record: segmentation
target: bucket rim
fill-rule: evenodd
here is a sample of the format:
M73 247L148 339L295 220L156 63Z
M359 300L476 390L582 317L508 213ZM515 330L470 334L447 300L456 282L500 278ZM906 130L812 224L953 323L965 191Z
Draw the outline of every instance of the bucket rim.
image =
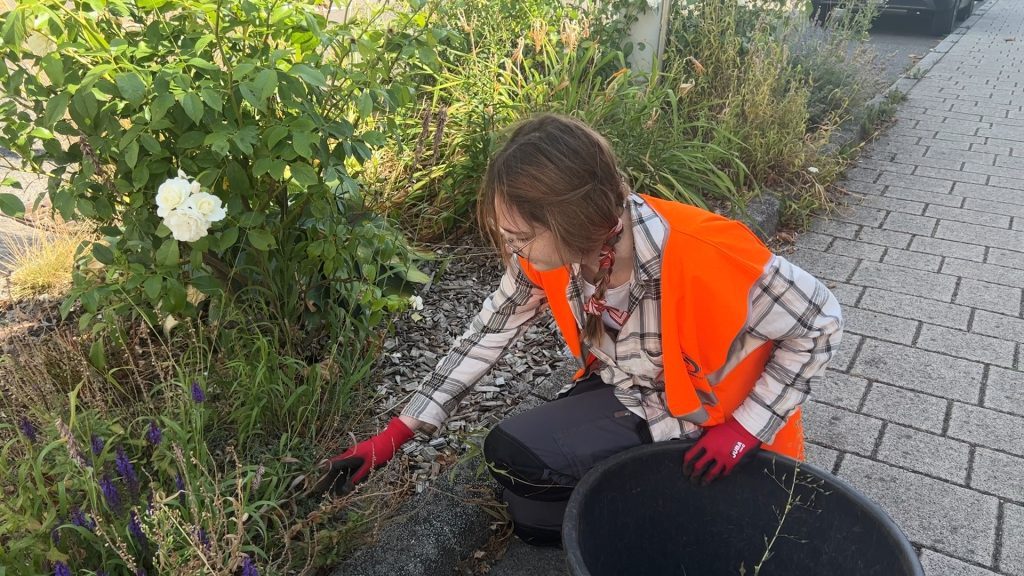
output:
M580 576L590 576L579 546L579 518L587 493L607 469L614 467L626 460L651 453L678 452L680 460L684 451L696 442L692 440L671 440L631 448L609 457L600 462L587 472L572 492L564 514L562 533L563 545L571 575ZM829 490L841 493L878 519L883 531L896 546L902 557L909 560L904 567L909 569L911 576L926 576L917 553L906 534L880 505L859 492L844 480L808 462L795 460L787 456L761 449L753 457L759 461L778 461L791 465L798 465L799 469L829 483Z

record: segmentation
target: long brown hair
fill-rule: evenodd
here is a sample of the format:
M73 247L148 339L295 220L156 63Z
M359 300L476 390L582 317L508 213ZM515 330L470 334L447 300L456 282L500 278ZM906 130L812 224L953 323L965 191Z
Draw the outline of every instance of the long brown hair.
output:
M506 261L512 256L499 230L496 213L496 202L501 201L514 210L530 225L549 230L565 261L577 260L599 250L623 213L623 205L628 189L619 171L616 156L605 138L578 119L557 114L542 114L524 121L515 127L505 144L490 161L479 195L477 208L480 225ZM587 315L583 335L588 342L599 342L603 333L601 316ZM596 296L602 299L608 282L600 282Z

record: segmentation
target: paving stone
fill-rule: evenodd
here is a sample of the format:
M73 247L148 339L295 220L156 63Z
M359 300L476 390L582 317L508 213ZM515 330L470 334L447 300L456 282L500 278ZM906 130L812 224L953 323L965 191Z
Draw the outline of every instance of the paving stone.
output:
M868 383L866 379L838 372L827 370L825 376L811 387L811 397L814 401L848 409L856 412L867 388Z
M1008 230L951 221L940 221L935 233L935 237L945 239L1006 249L1020 251L1024 248L1024 232Z
M941 165L941 161L937 161L932 159L928 159L915 155L884 153L874 152L856 162L858 168L880 171L884 171L905 174L910 174L914 172L915 164L915 160L923 163L934 162Z
M949 400L881 383L876 382L871 385L861 412L885 420L937 433L942 433Z
M855 238L860 226L846 222L821 218L816 218L811 224L809 228L810 231L832 236L850 239Z
M857 167L853 167L844 172L844 179L852 181L860 181L872 183L876 182L881 174L881 172L875 169Z
M956 281L954 277L930 272L899 267L886 264L865 261L861 263L854 272L850 282L856 284L862 284L866 286L885 289L896 292L928 297L940 300L951 301Z
M976 280L968 278L962 278L954 302L956 303L1015 316L1019 316L1021 311L1021 289Z
M844 331L909 345L913 342L919 323L913 320L895 317L887 314L864 310L854 307L845 307L843 311L844 323Z
M909 175L890 173L883 173L878 177L877 182L888 186L894 186L936 193L949 193L953 191L953 181L926 177L917 175Z
M950 162L968 162L980 165L995 165L995 155L979 152L974 152L958 150L953 150L949 148L939 147L931 147L925 155L925 158L933 158L943 160Z
M884 246L857 241L836 238L829 248L828 252L837 254L853 258L875 261L880 261L886 249Z
M829 367L837 371L848 371L853 359L854 354L862 339L860 335L844 334L838 348L829 363Z
M834 214L834 217L838 220L867 226L876 227L881 224L886 215L886 211L860 206L847 206L839 208Z
M978 402L983 372L982 364L937 353L892 343L868 339L863 345L849 373L854 375L936 395L971 402Z
M821 251L825 251L835 238L835 237L829 235L813 232L807 232L799 235L798 240L799 247L809 248Z
M1017 342L1024 343L1024 320L1017 318L982 310L977 310L971 328L972 332L983 334Z
M906 174L922 174L917 168L925 167L938 168L951 168L955 170L960 170L964 162L931 157L923 157L905 154L896 154L892 163L889 163L887 167L877 169L883 169L889 172L894 172ZM957 152L954 150L948 150L951 152Z
M803 413L805 431L809 441L844 452L851 452L866 455L872 454L883 421L860 414L811 401Z
M820 279L826 280L846 281L857 265L858 260L852 258L824 252L815 251L798 247L793 253L787 256L788 260Z
M911 540L957 558L985 564L990 563L994 549L999 500L992 496L983 495L968 489L853 455L847 455L840 466L839 476L849 482L859 491L879 504L907 534Z
M913 174L927 177L980 184L985 184L988 179L988 175L961 171L957 169L951 169L947 167L938 167L918 165ZM968 145L962 143L958 145Z
M1012 368L1014 364L1015 343L1010 341L933 325L925 324L922 329L916 345L921 348L946 353L954 356Z
M925 148L934 147L952 150L957 150L970 151L971 143L969 142L951 141L932 138L918 138L915 145L919 148ZM916 152L916 147L913 151Z
M970 448L968 444L940 436L919 431L895 424L889 424L884 431L877 455L879 460L918 472L960 484L966 482Z
M830 474L834 471L840 452L829 448L808 442L806 444L806 462L811 464Z
M1015 370L991 367L986 384L983 405L989 408L1017 414L1024 416L1024 372Z
M880 195L885 188L885 185L870 182L866 182L859 180L844 180L840 184L840 186L850 193L869 195Z
M888 211L901 212L916 215L920 215L924 212L926 205L921 202L879 195L864 196L860 202L860 206Z
M840 282L826 281L825 284L837 299L842 306L854 306L866 288Z
M1018 190L1022 189L1016 184L1022 182L1019 178L1021 169L982 164L978 164L968 161L963 164L962 170L966 172L982 174L986 174L990 176L988 183L991 186L997 186Z
M917 252L888 248L882 260L883 263L890 264L896 266L906 267L935 272L939 271L942 259L939 256Z
M1024 286L1024 270L996 265L952 258L945 258L941 269L942 273L985 281L1006 286L1015 287Z
M903 249L907 248L913 237L912 235L902 232L865 227L860 230L858 237L860 241Z
M935 218L920 216L898 212L890 212L882 225L884 229L893 230L923 236L931 236L937 221Z
M937 132L937 137L940 135L947 136L955 134L960 135L984 137L991 133L996 133L992 135L1006 136L1008 132L1004 130L992 130L990 123L964 121L951 119L945 119L941 122L933 121L918 121L914 128L927 131L933 130ZM987 131L984 135L981 131Z
M933 254L939 256L950 256L968 260L983 261L985 256L986 248L983 246L933 238L918 237L914 237L911 242L910 247L911 250Z
M923 202L929 204L935 204L952 207L959 207L963 205L964 197L943 192L939 193L935 192L931 192L897 186L886 186L884 196Z
M948 436L1009 453L1019 456L1024 456L1024 417L1003 413L972 405L954 402L948 433Z
M970 308L938 301L923 297L903 294L872 288L867 288L859 303L859 307L896 316L920 320L925 322L963 330L967 330L971 312Z
M970 150L983 152L1000 155L1011 155L1013 148L1006 146L1000 146L989 144L970 144Z
M921 554L920 560L926 574L932 576L1000 576L994 572L969 564L934 551L925 549Z
M977 489L1020 502L1024 502L1024 473L1024 458L1013 456L980 447L976 449L972 472L970 486Z
M973 198L965 198L963 208L977 211L981 211L1008 216L1015 216L1020 217L1024 216L1024 205Z
M925 209L924 215L936 218L988 226L1005 229L1010 227L1010 216L1005 214L996 214L996 213L954 208L946 206L930 205Z
M952 194L969 198L976 198L990 201L1021 205L1024 204L1024 197L1016 190L985 185L978 185L969 183L959 182L953 187Z
M1024 507L1007 503L1004 507L1003 527L1001 543L1003 547L997 565L1001 573L1009 575L1017 575L1024 574Z

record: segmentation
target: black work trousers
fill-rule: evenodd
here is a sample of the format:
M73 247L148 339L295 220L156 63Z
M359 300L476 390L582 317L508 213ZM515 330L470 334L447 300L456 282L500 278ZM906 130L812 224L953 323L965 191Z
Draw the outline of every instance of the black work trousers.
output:
M486 437L484 445L484 457L493 476L504 488L502 496L512 517L514 533L528 543L540 545L559 545L563 516L570 494L583 475L600 461L619 452L651 441L651 436L645 420L626 409L614 395L614 388L606 384L595 374L577 383L568 395L504 420L494 427Z

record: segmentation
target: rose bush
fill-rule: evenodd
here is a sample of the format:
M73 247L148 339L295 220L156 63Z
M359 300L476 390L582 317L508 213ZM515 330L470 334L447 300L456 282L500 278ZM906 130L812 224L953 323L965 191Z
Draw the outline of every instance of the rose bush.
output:
M394 228L365 207L358 173L375 149L387 145L395 115L413 102L418 76L435 64L434 46L444 34L429 25L419 0L395 13L387 31L366 21L328 22L313 2L165 0L100 1L69 5L59 0L24 1L0 17L3 46L0 145L18 154L25 170L48 175L48 196L63 218L92 221L103 239L83 248L74 289L63 310L80 301L85 309L82 324L107 324L114 318L141 315L154 325L171 315L194 318L204 309L216 320L220 302L252 303L302 340L338 339L343 333L360 340L387 312L407 305L402 283L421 279L414 254ZM8 194L0 205L6 212L19 213L24 208ZM186 297L189 293L223 298Z

